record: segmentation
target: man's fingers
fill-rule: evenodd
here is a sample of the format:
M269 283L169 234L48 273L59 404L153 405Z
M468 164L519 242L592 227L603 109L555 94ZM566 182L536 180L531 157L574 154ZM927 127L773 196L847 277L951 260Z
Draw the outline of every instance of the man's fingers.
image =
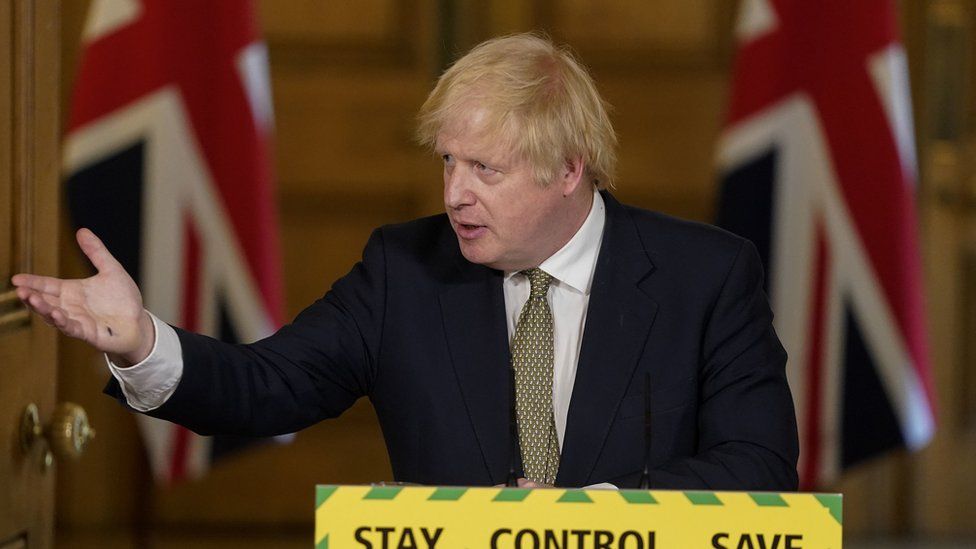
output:
M54 309L54 305L45 300L41 294L35 292L28 297L27 302L32 309L39 314L46 317L50 317L51 313Z
M21 286L17 286L15 290L16 294L20 300L26 303L28 299L32 292L33 291L29 288Z
M47 325L58 326L58 315L64 319L64 314L41 296L43 295L36 293L31 293L27 297L22 299L26 306L37 314Z
M80 337L76 329L79 325L78 321L73 321L68 318L62 310L54 309L51 314L51 319L53 320L54 326L67 335L73 337Z
M63 312L57 309L53 309L51 313L50 317L54 326L62 330L67 323L67 318Z
M62 308L61 301L59 297L53 295L42 293L38 293L39 297L47 304L54 308Z
M68 318L59 308L52 312L52 318L54 321L54 325L66 335L70 337L81 339L88 341L90 339L85 335L84 325L78 320Z
M27 298L31 290L55 296L60 296L61 289L63 281L57 278L27 274L17 274L12 277L11 281L17 288L17 294L19 298L23 300Z
M120 263L115 259L97 236L93 232L86 228L82 228L77 231L76 236L77 241L84 254L89 258L95 268L100 272L117 268L121 268Z
M85 317L80 319L72 316L64 310L58 307L53 307L49 316L52 325L68 336L90 342L94 342L94 324L89 318Z
M40 317L46 324L51 325L63 330L64 325L70 321L68 313L59 307L59 301L57 297L31 290L25 287L21 287L17 289L17 295L26 306Z
M70 306L66 309L62 307L58 297L22 286L17 288L17 295L27 307L35 313L47 324L55 327L67 336L77 338L93 344L97 338L95 321L82 310L77 307Z

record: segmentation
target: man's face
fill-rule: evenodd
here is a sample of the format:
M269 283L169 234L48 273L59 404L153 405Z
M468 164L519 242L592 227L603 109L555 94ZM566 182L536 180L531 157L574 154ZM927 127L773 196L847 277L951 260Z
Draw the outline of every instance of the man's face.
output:
M484 111L476 108L468 110L445 127L438 136L437 151L444 161L444 198L446 210L464 256L469 261L502 270L512 271L535 267L562 247L575 233L585 217L580 215L579 201L565 195L577 191L577 185L566 185L566 175L561 171L558 179L544 186L535 181L532 166L501 144L484 137Z

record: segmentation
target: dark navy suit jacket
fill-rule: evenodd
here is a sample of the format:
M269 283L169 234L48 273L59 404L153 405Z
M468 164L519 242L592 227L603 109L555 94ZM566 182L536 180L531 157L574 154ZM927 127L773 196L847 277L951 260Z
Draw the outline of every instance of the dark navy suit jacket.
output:
M250 345L230 345L178 329L184 357L184 376L172 397L152 415L180 423L201 434L269 435L292 432L342 413L361 397L370 397L381 423L396 480L428 484L487 485L504 483L510 465L509 406L509 349L502 284L504 273L465 261L445 214L375 230L366 246L362 260L323 297L271 337ZM797 435L794 410L784 371L786 355L774 332L757 253L750 243L719 229L621 205L605 192L607 218L589 303L556 485L581 486L607 481L622 487L636 487L644 456L644 372L650 372L652 413L651 487L790 490L796 488ZM121 396L114 382L108 392Z

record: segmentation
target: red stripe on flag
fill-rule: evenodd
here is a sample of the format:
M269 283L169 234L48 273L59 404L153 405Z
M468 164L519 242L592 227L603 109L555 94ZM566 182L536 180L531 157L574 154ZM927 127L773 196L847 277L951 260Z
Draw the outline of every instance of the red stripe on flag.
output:
M188 216L184 221L184 233L183 296L181 326L190 331L197 331L199 323L200 299L201 247L199 233L191 220ZM174 426L175 431L170 471L171 482L178 482L185 479L187 474L188 457L191 438L189 430L181 426Z
M810 308L810 332L808 352L807 385L807 405L805 421L806 425L804 454L806 458L804 469L801 473L801 490L809 490L816 486L821 465L822 434L821 423L824 372L826 355L825 350L827 283L829 260L826 235L822 223L818 221L816 225L816 253L814 269L814 291Z
M173 452L171 457L170 478L170 483L177 483L186 479L187 475L187 466L190 438L190 432L186 427L173 424L174 437L172 447Z

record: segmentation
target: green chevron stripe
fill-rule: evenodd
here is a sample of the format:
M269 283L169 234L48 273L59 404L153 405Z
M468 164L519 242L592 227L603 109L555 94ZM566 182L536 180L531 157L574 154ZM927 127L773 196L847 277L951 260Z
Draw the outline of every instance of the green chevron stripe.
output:
M703 492L687 491L683 493L693 505L709 505L722 506L723 504L721 500L712 492Z
M466 493L467 489L465 488L446 488L442 487L436 489L428 498L429 501L457 501Z
M336 490L338 486L323 486L319 485L321 486L316 486L316 508L320 507Z
M521 502L529 495L530 489L518 488L508 488L504 489L501 489L492 501L499 502Z
M363 497L364 500L392 500L401 492L402 488L401 486L374 486Z
M825 494L815 494L814 497L826 508L827 508L831 516L836 520L838 524L843 524L842 509L842 496Z
M780 494L774 493L750 493L749 495L758 506L765 507L789 507L789 504L782 498Z
M629 504L657 504L658 502L649 492L641 491L622 490L619 493Z
M327 533L316 545L316 549L328 549L329 547L329 536Z
M579 490L566 490L563 495L556 501L560 503L592 503L592 499L584 492Z

